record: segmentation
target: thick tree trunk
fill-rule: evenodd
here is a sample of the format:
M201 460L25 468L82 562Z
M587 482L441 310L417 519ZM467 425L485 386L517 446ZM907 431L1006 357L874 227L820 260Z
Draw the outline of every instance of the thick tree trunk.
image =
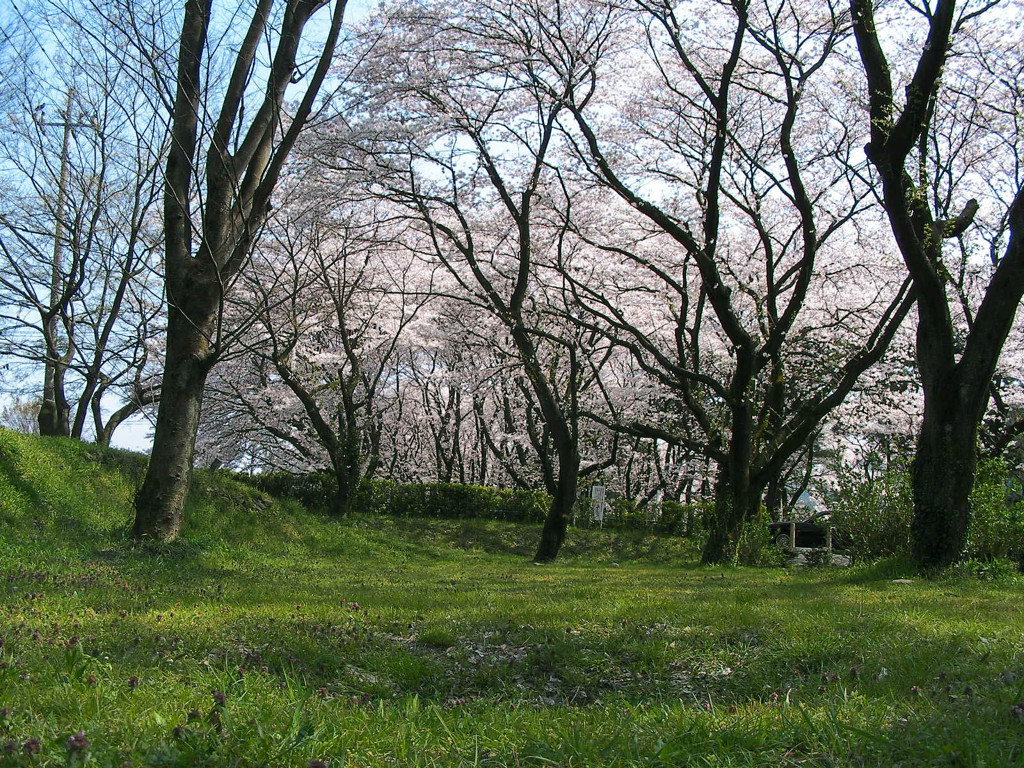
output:
M133 539L165 542L172 541L180 534L184 507L190 485L195 441L199 424L205 382L211 366L207 351L208 343L203 331L173 307L170 313L165 368L151 458L145 479L135 498L135 520L132 532Z
M564 440L558 451L558 474L552 494L552 502L543 526L539 545L533 562L551 562L556 558L565 539L568 523L571 517L577 494L580 464L580 457L574 441Z
M730 440L727 453L718 462L715 490L715 522L702 553L702 564L719 564L733 562L736 552L735 544L738 539L749 510L760 503L760 488L755 493L751 483L751 464L753 448L753 420L749 402L742 397L737 397L733 410ZM736 379L740 382L749 381L751 377L741 375L741 364L743 356L738 355ZM741 391L740 385L734 382L733 389Z
M721 564L733 562L736 556L736 545L742 532L744 523L756 509L760 502L760 489L755 489L750 482L749 465L740 461L739 465L730 462L719 466L718 479L715 486L715 523L702 552L701 563L708 565Z
M701 563L706 564L721 564L731 562L735 555L734 542L742 526L745 510L745 499L742 491L739 492L726 467L721 467L715 493L715 521L702 552Z
M927 402L912 469L912 484L914 500L914 510L911 530L913 559L924 569L940 568L953 564L963 552L970 518L969 500L976 472L977 458L976 446L978 425L975 408L963 408L955 391L948 389L931 395Z
M574 466L561 466L555 492L552 496L552 502L543 526L539 546L534 558L534 562L550 562L555 560L565 539L568 524L575 503L578 484L578 476L579 462L577 458Z
M333 511L336 516L342 517L346 516L352 511L352 507L357 495L362 477L361 468L361 453L357 442L353 449L351 434L341 442L339 454L335 462L335 472L338 487Z

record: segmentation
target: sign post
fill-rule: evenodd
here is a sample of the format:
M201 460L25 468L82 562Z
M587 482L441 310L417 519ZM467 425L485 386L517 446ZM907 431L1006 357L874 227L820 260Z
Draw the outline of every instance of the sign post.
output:
M605 487L600 485L595 485L591 487L591 521L599 523L599 527L603 527L603 522L605 511Z

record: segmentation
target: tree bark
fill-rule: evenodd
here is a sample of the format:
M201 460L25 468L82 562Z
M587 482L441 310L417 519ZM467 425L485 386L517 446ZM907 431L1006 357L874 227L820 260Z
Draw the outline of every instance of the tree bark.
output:
M913 513L912 527L912 556L917 563L926 568L942 568L955 563L965 548L970 515L969 500L976 472L978 423L974 408L963 408L955 391L947 388L931 396L932 402L926 407L912 467Z
M46 339L47 357L44 375L44 391L38 418L39 435L44 436L71 437L70 406L65 393L65 383L68 354L62 354L57 347L56 336L56 320L46 322Z
M264 33L272 15L273 0L260 0L238 45L217 117L207 111L212 95L204 91L203 60L208 51L207 35L213 11L213 0L186 0L176 74L169 150L164 179L165 276L169 308L166 358L153 449L146 478L135 499L134 538L171 541L180 533L206 378L220 351L215 344L226 289L244 265L270 206L270 198L292 147L309 117L332 60L344 12L345 0L336 0L328 31L307 87L286 128L281 129L285 116L285 92L295 73L295 62L306 21L328 0L289 0L285 3L262 100L255 112L248 111L246 98ZM206 195L194 194L201 161L205 170ZM203 199L201 225L197 228L192 205L195 198ZM199 128L213 128L205 156L199 145L208 135ZM245 114L252 115L243 134L239 127Z
M190 485L195 441L200 419L204 387L212 362L207 331L215 315L213 311L206 312L206 327L199 326L178 308L172 307L169 318L165 370L161 391L153 448L145 480L135 497L135 520L132 532L133 539L166 542L175 539L181 532L185 502Z
M361 431L357 425L351 423L348 429L343 428L338 445L338 455L333 458L338 487L334 507L334 513L341 518L348 515L356 498L362 478Z
M555 560L565 539L568 525L576 499L580 458L573 444L560 453L558 476L550 507L543 526L538 549L534 557L534 562L550 562Z
M760 501L760 491L751 486L749 465L733 459L719 464L715 492L715 521L702 552L701 563L707 565L729 564L735 560L738 540L742 533L744 523L756 508Z

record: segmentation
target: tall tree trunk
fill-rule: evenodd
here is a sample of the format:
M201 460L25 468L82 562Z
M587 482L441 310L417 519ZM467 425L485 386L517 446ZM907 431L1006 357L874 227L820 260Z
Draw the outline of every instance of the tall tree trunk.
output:
M167 339L166 361L150 463L145 480L135 497L135 520L131 536L137 540L171 541L179 535L182 526L184 506L190 485L195 441L199 424L205 382L211 366L208 337L203 331L212 324L215 314L212 310L205 313L206 322L200 325L173 306L170 311ZM202 317L201 313L190 313L191 317Z
M930 393L917 443L917 451L912 465L913 517L911 529L913 559L924 568L939 568L954 564L964 550L970 518L969 501L976 473L978 421L976 407L964 407L956 386L945 386L936 392Z
M288 155L314 107L318 93L330 67L345 8L345 0L338 0L313 72L306 70L306 91L287 120L285 91L291 83L306 21L326 3L319 0L288 0L281 15L272 14L274 0L259 0L254 6L248 28L232 48L233 61L224 60L230 74L216 98L223 99L219 114L207 110L215 96L204 91L204 56L210 53L206 39L214 8L213 0L185 0L164 189L165 277L169 308L166 358L153 448L147 476L135 499L136 514L133 537L170 541L180 532L206 378L220 351L213 348L225 291L243 267L270 207L270 199ZM272 16L276 26L276 44L265 71L267 85L261 102L246 98ZM197 228L192 203L202 198L202 226ZM205 176L205 195L196 195L195 182Z
M952 0L937 3L929 17L929 36L919 55L913 77L901 101L894 98L893 78L876 25L872 0L850 0L853 28L868 86L871 138L864 150L881 179L884 208L916 291L918 311L917 356L925 397L922 425L912 470L914 506L912 553L919 567L928 570L954 563L963 550L969 518L969 498L976 470L978 425L987 404L993 373L1024 292L1024 188L1019 188L1006 213L1009 236L1004 257L997 262L965 337L954 327L947 292L948 276L942 257L943 240L960 237L973 223L980 204L974 199L966 200L960 215L941 220L928 205L933 192L918 180L930 171L924 161L910 157L915 145L928 143L932 117L944 111L935 104L953 34L959 30L958 12ZM954 197L951 189L942 193Z
M715 487L715 520L702 554L702 564L718 564L730 562L735 558L735 545L750 510L760 503L760 489L752 489L751 476L754 435L752 409L749 401L741 395L736 397L732 410L731 432L726 454L718 459L717 476ZM743 355L738 355L737 371L734 375L733 391L742 392L750 377L744 374Z

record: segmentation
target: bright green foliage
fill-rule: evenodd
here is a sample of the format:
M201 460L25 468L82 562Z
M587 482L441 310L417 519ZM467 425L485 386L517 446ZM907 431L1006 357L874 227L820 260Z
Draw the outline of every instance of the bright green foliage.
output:
M737 562L742 565L757 566L779 566L792 556L786 550L776 545L773 536L768 528L771 518L766 508L762 506L754 518L745 522L743 530L737 544Z
M970 558L985 560L996 558L1008 558L1024 563L1024 501L1008 499L1007 470L1005 465L999 458L980 462L971 498L971 521L968 533L967 553Z
M836 470L837 481L826 497L826 505L832 512L832 520L837 529L849 536L851 553L862 562L893 556L904 557L910 552L910 521L912 517L913 501L909 467L897 464L867 477L851 469L840 467ZM1021 562L1024 557L1024 502L1009 500L1006 467L1000 459L993 459L979 464L971 499L971 515L965 559L984 561L1000 558Z
M906 557L910 551L910 524L913 506L909 467L894 463L883 471L872 471L866 476L855 469L841 465L832 468L836 481L825 495L825 506L832 512L832 523L849 542L847 549L856 560L863 562L889 557Z
M859 569L705 569L682 539L635 532L573 531L559 564L539 567L528 562L538 529L490 521L355 516L336 521L272 499L219 473L198 473L184 543L139 551L122 543L138 460L62 440L31 438L0 432L0 511L0 766L306 766L313 759L332 765L667 766L1012 765L1021 761L1024 611L1017 577L994 583L968 578L892 583L906 573L898 563Z

